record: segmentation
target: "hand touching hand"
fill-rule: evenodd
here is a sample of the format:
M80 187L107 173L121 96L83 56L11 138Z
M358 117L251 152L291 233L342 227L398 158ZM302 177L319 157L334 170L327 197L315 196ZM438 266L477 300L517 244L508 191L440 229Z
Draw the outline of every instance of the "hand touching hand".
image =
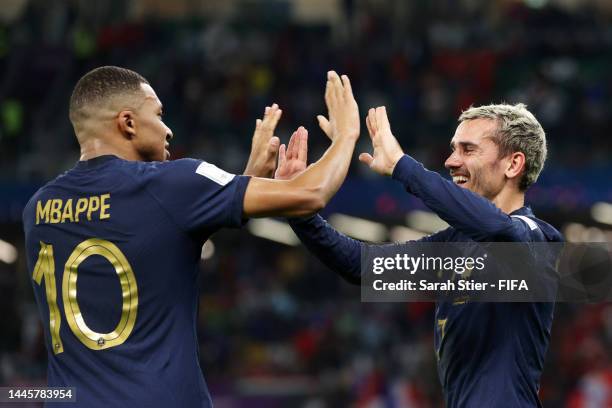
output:
M276 157L280 143L280 139L273 134L282 114L282 112L276 103L270 107L266 107L263 120L257 118L256 127L253 135L251 152L244 174L259 177L272 177L276 163Z
M337 138L344 138L355 141L358 139L360 132L360 123L358 107L353 95L349 78L343 74L341 79L335 71L329 71L325 94L325 100L328 110L329 120L322 115L317 116L318 121L321 128L328 137L333 141Z
M382 175L391 175L397 163L402 157L404 153L396 139L392 134L385 106L370 109L366 118L366 122L373 146L373 156L367 153L361 153L358 159L366 164L373 170Z
M292 135L286 149L284 144L280 145L279 154L278 167L277 167L274 178L276 179L285 180L292 178L306 169L307 165L307 155L308 131L303 127L299 127Z

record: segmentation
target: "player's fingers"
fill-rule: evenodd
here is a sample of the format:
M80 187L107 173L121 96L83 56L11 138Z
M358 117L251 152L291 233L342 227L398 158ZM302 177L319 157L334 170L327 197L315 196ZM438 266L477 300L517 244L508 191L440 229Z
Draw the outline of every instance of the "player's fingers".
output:
M367 128L369 134L372 139L374 138L374 131L372 127L371 122L370 115L368 114L365 119Z
M266 108L266 112L268 116L270 116L274 114L279 107L278 106L276 103L273 103L271 106L267 107Z
M266 122L268 118L271 111L271 107L270 106L266 106L264 112L264 114L263 121Z
M282 110L277 106L279 105L274 104L276 107L273 112L273 113L270 114L270 120L269 125L271 130L273 131L276 127L282 115Z
M381 106L376 109L376 115L377 125L379 130L386 129L390 129L390 125L387 114L385 106Z
M296 160L297 159L298 159L301 141L302 129L301 125L296 131L295 133L293 149L292 154L292 159Z
M371 166L372 163L374 159L373 158L369 153L361 153L359 156L359 160L369 166Z
M370 116L370 126L372 126L372 130L374 131L374 135L380 130L378 121L378 117L376 115L376 110L375 108L371 108L368 112L368 116Z
M276 117L278 113L278 106L275 102L272 106L267 106L265 110L263 122L261 127L266 131L273 130L275 125L274 122L279 120Z
M325 101L328 112L332 110L334 105L334 101L335 97L333 91L333 84L331 80L329 78L329 73L328 75L328 79L326 83L325 94Z
M368 110L367 124L369 124L368 129L371 138L375 138L373 137L376 136L376 111L373 107Z
M278 164L277 168L281 168L285 164L286 160L286 148L285 144L281 144L279 148Z
M333 92L333 96L336 101L341 100L342 96L343 88L340 78L336 72L332 70L328 74L333 86L332 88Z
M341 76L343 87L345 89L343 89L345 97L352 98L353 98L353 94L352 87L350 81L350 80L347 75L343 75Z
M259 130L261 131L265 131L268 125L269 120L270 110L271 108L268 106L266 106L264 111L263 120L262 119L260 125Z
M256 124L255 129L256 131L260 129L261 128L262 120L260 119L256 119Z
M277 136L273 136L269 141L268 146L268 154L271 156L275 156L279 149L280 141L280 140Z
M300 140L298 152L298 160L305 163L307 162L308 140L308 131L304 127L300 127L298 130L300 136Z
M287 149L287 159L290 160L296 157L295 151L295 147L297 139L297 131L298 130L294 131L289 141Z
M318 115L317 117L318 121L320 127L326 135L327 137L331 139L331 131L330 124L327 118L322 115Z

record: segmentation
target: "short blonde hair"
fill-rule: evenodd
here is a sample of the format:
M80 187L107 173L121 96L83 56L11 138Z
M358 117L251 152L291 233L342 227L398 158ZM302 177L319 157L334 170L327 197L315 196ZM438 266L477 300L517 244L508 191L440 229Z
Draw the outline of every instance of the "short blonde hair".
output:
M546 137L543 128L532 113L527 110L525 104L519 103L514 105L504 104L494 104L475 107L471 107L462 113L457 121L462 122L477 119L491 119L497 122L498 126L493 137L494 142L498 145L500 158L515 152L522 152L525 156L525 171L519 183L519 188L522 192L535 183L544 166L547 155Z

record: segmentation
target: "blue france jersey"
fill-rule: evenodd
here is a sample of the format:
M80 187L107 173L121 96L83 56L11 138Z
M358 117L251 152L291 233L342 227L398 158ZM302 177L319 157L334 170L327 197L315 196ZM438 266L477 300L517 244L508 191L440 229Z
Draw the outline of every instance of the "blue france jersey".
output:
M435 308L434 342L440 380L443 387L447 407L542 407L538 396L540 379L549 342L554 312L554 304L543 302L508 303L500 302L466 302L438 301ZM511 214L517 221L529 223L519 232L521 241L529 243L563 241L560 233L550 225L534 216L530 209L524 207ZM450 227L426 238L430 242L471 242L471 238L454 228ZM543 246L536 246L539 250L543 250Z
M439 374L447 408L513 407L530 408L541 407L538 392L546 352L549 343L554 311L554 303L506 303L436 302L434 339ZM422 242L523 242L527 243L564 241L561 234L547 223L536 218L528 207L519 208L510 215L503 212L488 200L443 178L435 172L429 171L409 156L405 156L397 163L392 177L402 182L408 191L418 197L452 227L418 240ZM291 221L293 229L306 247L333 270L352 283L361 284L361 260L362 246L377 246L356 241L336 231L320 216ZM394 244L399 253L409 251L411 243ZM554 266L542 264L542 269Z
M202 245L212 233L223 227L239 227L242 222L243 200L249 177L231 175L205 162L191 159L149 163L125 161L114 156L103 156L79 163L75 167L44 186L29 201L23 215L29 272L43 325L48 353L48 385L54 387L76 387L77 407L210 407L212 402L199 365L196 325L198 294L197 279Z

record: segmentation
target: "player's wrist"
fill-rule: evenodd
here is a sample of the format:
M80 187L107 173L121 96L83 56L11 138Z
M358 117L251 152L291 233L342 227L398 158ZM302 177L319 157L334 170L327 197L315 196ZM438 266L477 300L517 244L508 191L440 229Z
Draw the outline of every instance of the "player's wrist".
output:
M392 156L389 161L389 165L386 170L385 175L392 177L393 177L395 170L397 166L400 161L405 155L403 151L400 151Z
M402 154L398 157L393 166L391 173L391 177L396 180L403 182L406 182L406 178L410 172L410 156L402 152Z
M341 144L349 146L350 145L355 146L359 135L356 136L358 137L353 136L348 133L338 133L332 140L332 145L337 144Z

